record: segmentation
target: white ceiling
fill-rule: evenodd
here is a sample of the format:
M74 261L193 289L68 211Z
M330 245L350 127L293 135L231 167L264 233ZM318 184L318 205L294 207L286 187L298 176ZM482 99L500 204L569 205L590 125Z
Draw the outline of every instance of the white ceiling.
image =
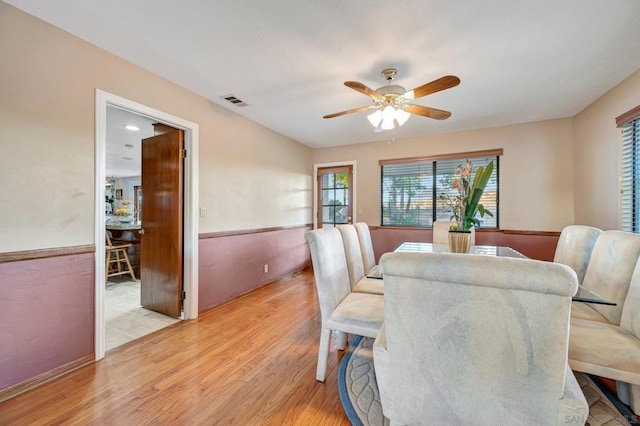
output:
M13 5L282 134L315 148L455 131L572 116L640 68L640 0L448 0L282 0L274 1L244 0L135 0L4 0ZM452 111L452 117L444 122L415 116L395 132L374 133L363 112L323 121L323 115L370 104L369 98L342 85L345 80L357 80L375 89L385 83L379 73L388 66L399 69L395 82L409 89L448 74L458 75L462 82L458 87L419 99L416 103ZM219 98L231 93L250 105L242 109Z
M106 153L106 173L107 177L117 177L115 178L141 176L141 140L150 137L154 135L153 121L147 118L108 105L107 110L107 115L106 138L107 142ZM126 125L135 125L141 130L133 131L125 129Z

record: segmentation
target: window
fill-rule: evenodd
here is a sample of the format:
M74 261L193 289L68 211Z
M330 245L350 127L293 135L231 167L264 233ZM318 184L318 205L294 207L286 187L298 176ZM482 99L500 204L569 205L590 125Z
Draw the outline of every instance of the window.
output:
M317 172L318 192L318 228L331 227L340 224L351 223L352 217L352 166L342 166L344 167L324 168L319 168Z
M499 172L499 158L503 150L492 150L423 158L390 160L380 161L381 171L381 225L386 226L432 227L435 220L450 221L451 211L443 199L439 199L439 194L445 193L456 194L450 187L451 179L457 167L468 159L472 161L474 168L494 162L494 170L481 199L481 204L495 215L479 218L482 228L498 228Z
M640 116L640 106L639 106L616 118L617 125L622 128L621 165L621 195L620 208L621 230L629 232L640 232Z

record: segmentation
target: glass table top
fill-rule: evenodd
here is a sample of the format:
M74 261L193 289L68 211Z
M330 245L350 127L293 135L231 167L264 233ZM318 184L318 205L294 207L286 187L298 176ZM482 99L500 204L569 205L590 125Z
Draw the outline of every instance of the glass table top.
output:
M494 246L489 246L471 245L469 254L478 254L505 257L521 258L525 259L528 258L510 247ZM403 242L394 252L424 252L428 253L439 252L450 252L449 245L447 244L437 244L418 242Z
M474 254L527 259L526 256L509 247L497 246L488 246L472 245L468 254ZM439 252L442 253L450 252L448 244L436 244L421 242L403 242L394 252L406 252L429 253ZM606 299L594 292L579 284L578 292L572 298L573 301L577 301L596 304L601 304L614 306L617 304ZM367 278L380 279L384 279L378 265L367 274Z

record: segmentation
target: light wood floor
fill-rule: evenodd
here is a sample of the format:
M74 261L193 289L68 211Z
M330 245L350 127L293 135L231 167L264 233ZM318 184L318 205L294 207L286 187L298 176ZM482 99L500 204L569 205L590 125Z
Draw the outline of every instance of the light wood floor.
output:
M289 279L267 286L206 313L197 320L179 323L109 351L105 359L13 399L0 404L0 425L79 424L93 424L132 425L136 424L191 425L235 424L240 425L349 425L338 397L337 382L337 368L343 352L337 352L333 341L329 358L327 381L321 384L314 379L320 328L320 314L311 270L307 270Z

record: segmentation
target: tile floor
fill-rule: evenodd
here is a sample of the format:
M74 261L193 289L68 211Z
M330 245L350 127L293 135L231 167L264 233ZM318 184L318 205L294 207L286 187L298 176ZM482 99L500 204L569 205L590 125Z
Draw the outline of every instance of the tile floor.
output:
M106 351L177 322L180 320L140 307L140 280L130 281L119 280L117 281L108 281L106 289L106 308L105 312L106 326Z

